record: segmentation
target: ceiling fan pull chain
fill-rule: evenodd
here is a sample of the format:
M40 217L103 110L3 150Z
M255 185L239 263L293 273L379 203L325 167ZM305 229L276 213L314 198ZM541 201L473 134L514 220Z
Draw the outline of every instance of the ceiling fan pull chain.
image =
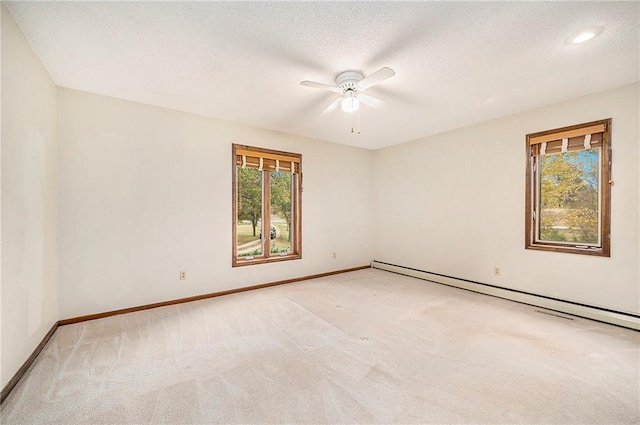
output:
M359 136L360 132L360 109L358 109L357 114L358 114L357 121L357 133Z
M354 118L352 114L351 117L351 133L354 133Z

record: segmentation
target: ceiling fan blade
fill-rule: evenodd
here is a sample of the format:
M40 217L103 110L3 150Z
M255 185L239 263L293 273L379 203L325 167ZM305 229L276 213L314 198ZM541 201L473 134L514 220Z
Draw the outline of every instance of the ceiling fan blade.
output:
M386 103L376 98L369 95L363 94L359 94L358 97L359 101L364 104L371 107L376 108L382 107L382 106L386 105Z
M338 98L332 102L320 115L324 115L329 113L336 109L340 104L343 98Z
M384 67L370 75L359 82L358 85L361 90L364 90L387 79L392 77L396 75L395 71L392 68Z
M313 88L329 91L337 93L342 94L342 90L337 87L321 83L310 81L301 81L300 85Z

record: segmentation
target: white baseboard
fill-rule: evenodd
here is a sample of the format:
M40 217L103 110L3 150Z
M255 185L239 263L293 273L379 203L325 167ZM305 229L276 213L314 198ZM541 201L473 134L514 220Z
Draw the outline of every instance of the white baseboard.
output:
M497 297L540 307L556 311L612 324L640 331L640 317L606 310L596 307L525 293L515 290L506 289L484 284L414 269L373 260L370 267L414 277L421 279Z

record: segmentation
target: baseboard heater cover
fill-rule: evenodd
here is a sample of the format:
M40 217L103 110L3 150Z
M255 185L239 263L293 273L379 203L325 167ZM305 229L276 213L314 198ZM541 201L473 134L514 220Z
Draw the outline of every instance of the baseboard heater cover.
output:
M370 267L434 282L501 298L585 318L599 321L640 331L640 316L617 312L596 307L537 295L457 278L378 261L373 259Z

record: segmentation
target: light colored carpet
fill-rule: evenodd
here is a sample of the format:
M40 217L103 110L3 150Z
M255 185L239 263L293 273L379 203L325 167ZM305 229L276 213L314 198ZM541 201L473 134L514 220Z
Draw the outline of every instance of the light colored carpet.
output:
M336 276L60 327L25 378L21 381L0 409L2 424L59 423L64 424L257 423L461 423L640 424L640 333L583 319L569 320L539 313L541 309L377 270L365 270Z

